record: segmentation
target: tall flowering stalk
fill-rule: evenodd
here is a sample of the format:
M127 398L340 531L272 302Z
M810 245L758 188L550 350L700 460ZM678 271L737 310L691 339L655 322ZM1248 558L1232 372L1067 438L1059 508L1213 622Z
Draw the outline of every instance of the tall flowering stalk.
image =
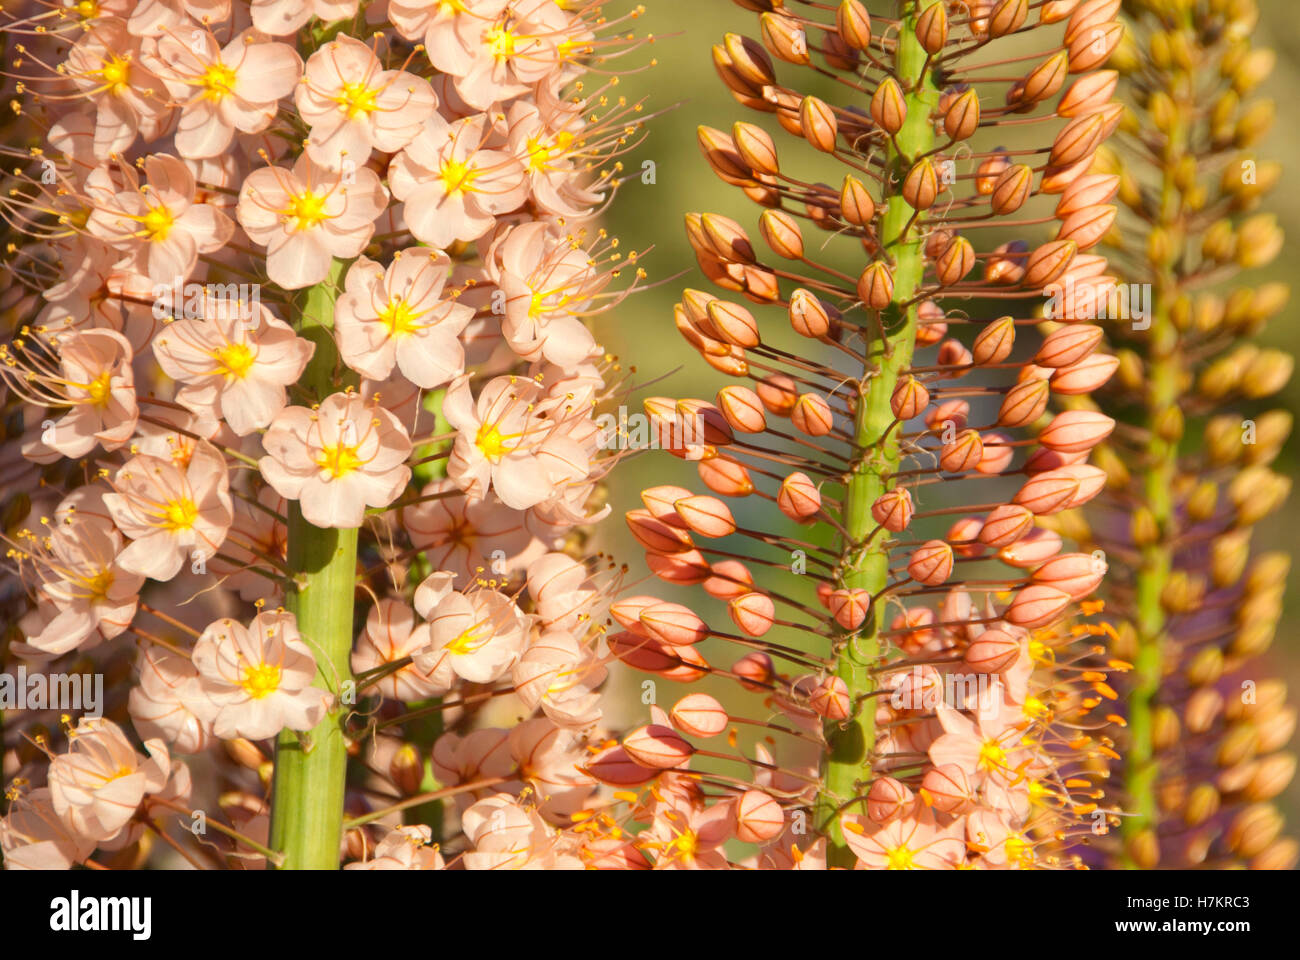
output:
M626 519L655 576L672 585L700 585L730 616L642 594L618 600L611 646L630 665L678 682L726 676L764 699L735 717L709 694L690 694L593 760L588 768L607 782L651 789L628 794L629 820L649 823L633 844L657 866L726 866L728 838L759 846L747 865L890 868L1023 867L1076 865L1072 844L1113 824L1096 779L1114 752L1107 736L1104 625L1078 622L1106 568L1097 557L1069 550L1041 521L1096 497L1106 476L1086 458L1115 424L1097 412L1048 413L1052 395L1085 395L1111 377L1117 361L1097 351L1100 330L1074 323L1043 339L1034 335L1046 296L1070 290L1062 317L1075 319L1074 291L1103 283L1107 261L1092 251L1105 232L1108 194L1085 175L1121 116L1113 76L1096 71L1120 41L1115 3L904 0L884 17L851 0L832 6L738 1L759 14L756 38L730 34L712 52L719 75L740 104L795 139L779 141L757 121L700 130L700 145L713 172L759 205L760 247L738 222L713 213L688 215L686 229L702 270L723 296L688 289L676 310L677 329L713 368L735 379L712 399L645 400L657 444L696 464L706 495L676 485L650 488ZM744 654L728 666L711 664L696 645L705 640L738 647ZM726 753L699 744L733 724ZM745 752L737 731L755 725L763 738ZM723 769L683 773L694 756Z
M4 769L9 803L0 830L5 867L129 866L148 862L152 849L192 866L358 868L581 866L588 838L568 828L598 784L578 769L601 720L605 652L599 623L620 574L582 548L581 528L606 514L596 488L618 455L601 449L596 414L610 364L585 321L619 302L639 268L592 220L620 181L618 156L641 138L641 105L624 100L606 63L639 43L627 29L640 10L612 19L596 3L543 0L165 2L6 7L5 37L20 83L16 106L41 132L2 202L8 224L21 235L6 270L27 292L5 302L22 313L0 355L7 396L23 403L6 453L42 470L5 515L9 561L28 603L7 641L11 660L40 675L107 679L104 698L53 696L5 711Z
M1286 553L1251 550L1253 528L1283 507L1291 481L1270 468L1291 430L1292 415L1264 404L1290 380L1292 357L1252 342L1289 299L1283 284L1229 286L1237 274L1267 265L1278 255L1283 239L1274 216L1259 209L1280 178L1279 166L1258 156L1256 147L1272 123L1273 104L1251 96L1272 69L1273 53L1250 44L1259 17L1255 2L1125 2L1133 26L1110 62L1133 106L1116 147L1102 150L1090 176L1119 185L1116 228L1107 238L1119 284L1098 301L1098 317L1120 359L1119 375L1094 401L1076 397L1075 410L1101 410L1124 422L1098 454L1110 487L1084 525L1064 524L1105 552L1114 572L1107 585L1108 610L1122 620L1117 655L1135 663L1122 688L1127 705L1122 862L1130 866L1290 868L1299 855L1295 840L1280 837L1283 819L1273 803L1295 774L1295 755L1284 751L1296 724L1282 681L1269 676L1258 658L1270 647L1277 627L1289 561Z

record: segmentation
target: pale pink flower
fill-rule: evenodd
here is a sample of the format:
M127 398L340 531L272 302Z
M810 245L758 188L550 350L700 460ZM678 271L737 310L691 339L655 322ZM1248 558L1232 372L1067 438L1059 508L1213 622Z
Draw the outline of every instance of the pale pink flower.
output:
M518 777L533 788L540 815L563 826L572 823L570 815L584 808L595 790L596 783L577 767L585 758L585 743L576 733L556 725L546 718L533 718L510 729L508 740L510 751L518 767Z
M477 589L464 593L452 590L452 574L441 572L431 575L417 587L414 606L430 627L430 646L415 655L415 663L422 672L449 688L454 675L474 683L488 683L505 675L518 656L531 625L531 618L522 613L511 599L493 589Z
M222 248L233 237L234 223L214 205L197 201L195 178L185 163L173 156L158 153L145 158L144 169L149 183L142 187L134 167L120 163L115 170L105 166L93 170L87 179L85 192L93 207L85 229L105 241L128 257L127 267L160 283L171 283L175 278L186 279L194 272L200 254L209 254Z
M399 661L419 651L431 642L428 624L416 625L413 611L406 604L386 597L371 609L362 633L351 656L352 672L358 675ZM408 702L422 700L446 692L448 687L439 685L412 662L368 685L367 689L390 699Z
M1006 814L995 810L975 810L966 819L966 837L972 851L980 854L982 863L995 868L1020 869L1032 869L1036 866L1035 859L1034 840L1008 822Z
M6 870L67 870L89 857L96 845L93 839L81 836L68 828L55 812L50 789L42 787L17 795L11 802L7 814L0 818L0 848Z
M37 316L35 326L49 328L56 333L84 328L104 328L123 332L127 312L149 313L151 308L123 302L110 294L112 282L122 274L115 266L122 254L103 241L84 234L76 234L55 244L54 249L63 266L58 282L42 290L42 296L48 303ZM138 343L132 340L132 348L138 350L148 341Z
M244 304L207 297L201 318L173 320L155 340L154 353L163 372L184 384L174 399L199 414L224 420L236 435L244 436L269 425L286 403L286 386L298 382L315 349L315 343L300 337L261 304Z
M585 633L602 619L608 608L608 597L588 585L589 573L586 566L565 553L551 551L528 564L526 575L528 593L534 600L537 614L548 628L567 630L576 636Z
M231 0L138 0L126 7L131 11L127 27L134 35L159 37L186 27L193 27L193 23L219 24L229 19L231 12Z
M222 552L231 562L217 556L209 565L213 573L221 577L223 586L238 593L241 599L251 603L261 599L273 603L282 597L282 588L263 574L268 571L266 558L281 562L287 558L287 525L277 518L287 513L287 501L268 485L262 485L257 493L256 500L260 508L243 499L235 499L233 522Z
M369 45L342 34L316 51L307 61L303 81L298 86L294 97L302 120L311 128L306 149L313 161L336 170L350 162L352 171L367 161L373 148L383 153L394 153L409 144L432 114L437 101L428 81L402 70L386 70Z
M534 808L523 808L517 799L506 794L497 794L473 804L462 816L462 828L472 847L463 856L465 868L472 870L567 869L584 869L584 865L574 851L566 848L553 828L549 827Z
M178 753L197 753L207 748L213 740L212 724L198 713L208 714L199 685L198 671L189 660L162 647L149 647L142 651L139 664L140 683L130 690L128 709L137 733L145 740L156 738L168 743Z
M332 700L328 693L312 685L317 672L313 652L300 637L294 615L283 610L258 614L247 627L229 618L217 619L201 634L192 651L192 658L199 675L199 692L206 704L196 704L196 709L210 719L215 735L225 740L239 736L258 741L275 735L282 729L305 731L317 726Z
M50 654L60 655L83 645L96 631L106 640L120 635L134 618L145 576L122 569L118 559L124 539L104 512L104 504L92 488L82 488L61 502L56 519L43 539L33 538L24 545L42 579L39 589L42 599L51 605L53 616L40 632L27 638L31 646Z
M355 17L360 0L252 0L251 10L254 27L270 36L287 36L297 32L313 17L326 24Z
M479 728L462 736L454 733L442 734L435 743L430 758L432 772L439 783L454 786L482 781L496 781L474 790L460 792L455 797L456 808L462 813L474 803L499 791L516 791L522 788L522 783L513 778L518 764L510 751L509 731L497 728Z
M905 817L901 817L881 826L857 814L844 814L840 821L846 843L856 856L860 868L903 870L930 869L954 869L964 860L965 852L961 819L940 827L928 810Z
M505 505L521 511L547 500L567 484L586 477L590 459L580 444L555 428L555 423L543 416L536 405L541 398L541 390L536 381L510 377L497 377L485 385L475 401L470 392L468 376L453 381L444 398L443 414L458 433L448 465L448 475L473 499L485 498L490 487Z
M443 385L464 372L464 351L457 337L474 316L473 308L442 297L451 262L443 251L414 248L396 253L389 268L362 256L348 270L344 292L336 306L334 327L343 361L368 378L384 380L396 366L407 379L426 390Z
M171 112L165 105L166 88L161 78L145 65L140 38L130 35L124 21L115 17L107 17L93 23L68 54L65 71L80 92L91 100L94 109L93 156L102 159L125 152L139 134L147 141L154 139L165 129Z
M482 114L449 123L436 113L426 123L416 138L395 157L389 169L389 181L393 194L405 203L404 215L411 234L421 241L443 249L458 240L471 241L488 233L496 223L496 216L516 210L528 196L522 165L505 151L484 148L492 132L489 118Z
M977 786L990 781L1004 787L1021 779L1026 765L1032 760L1033 754L1024 744L1026 722L1020 710L1002 704L1000 694L999 702L988 709L976 711L976 722L946 704L940 702L936 708L937 717L945 732L929 746L929 757L936 766L953 763L960 767Z
M333 258L353 259L367 246L374 231L374 223L388 203L388 194L377 174L366 166L345 174L315 165L304 153L289 171L272 165L252 172L243 183L237 208L237 219L252 241L267 248L267 273L271 280L285 289L300 289L325 280Z
M523 98L511 104L507 113L509 149L524 166L532 199L538 207L557 218L584 219L602 201L604 194L584 186L577 162L592 157L594 148L585 135L580 106L552 96L542 87L537 90L537 103Z
M449 3L444 0L388 0L388 18L402 37L413 42L423 42L427 48L441 42L442 35L451 35L453 44L467 46L484 24L494 21L510 0L457 0ZM467 39L463 42L456 40L462 35Z
M474 8L470 16L459 18L451 29L430 28L426 40L430 61L440 70L454 76L456 91L469 105L481 110L524 93L548 75L568 57L578 52L578 44L588 35L585 26L552 0L514 0L497 17L486 17ZM498 3L479 4L487 10L500 7Z
M733 835L735 823L735 806L732 800L719 801L708 807L693 797L664 791L664 802L657 805L650 828L638 836L637 846L654 856L656 870L671 869L729 869L729 864L723 846Z
M268 128L276 117L280 100L292 93L303 71L302 61L291 45L266 40L253 31L245 29L221 48L211 34L199 30L195 36L168 33L159 39L159 55L165 67L160 71L173 96L181 102L181 114L175 140L177 152L189 159L217 157L229 149L236 133L258 133Z
M118 471L113 480L114 493L104 494L104 501L119 529L133 540L117 558L122 569L164 581L176 576L186 560L210 560L224 541L233 518L227 468L221 454L208 442L199 442L184 469L169 461L146 455L136 456Z
M165 743L156 739L144 742L148 757L139 754L116 724L104 718L83 717L69 733L69 751L53 758L49 765L48 782L53 810L73 835L100 844L114 840L123 832L147 795L160 793L167 785L171 774L171 762Z
M21 351L0 347L0 376L19 397L37 406L70 406L70 410L57 420L41 420L40 445L69 458L83 457L100 444L107 450L117 450L133 436L139 418L132 363L134 354L125 336L112 330L94 329L53 337L50 348L37 338L22 342Z
M398 498L410 479L411 471L405 462L413 450L410 438L394 414L354 394L335 393L313 410L295 406L287 407L275 419L262 439L267 454L258 461L263 477L283 497L299 500L304 518L318 527L356 528L362 524L366 507L385 507Z
M553 235L545 222L531 222L512 228L494 246L494 254L488 261L490 278L504 294L502 332L512 349L525 361L545 360L568 372L601 352L589 330L581 318L592 309L592 300L608 282L610 276L597 270L590 255L570 239Z
M393 827L376 846L370 859L347 864L343 869L354 870L440 870L446 867L437 844L431 844L432 830L427 824Z
M511 674L516 694L531 709L541 708L551 721L562 726L580 728L589 726L599 720L602 714L598 689L607 677L607 670L590 648L579 644L569 632L561 629L547 629L528 643L519 659L512 667Z
M493 496L478 500L469 500L450 479L438 479L421 489L421 497L442 496L405 507L402 512L402 523L415 547L423 552L432 568L453 573L464 583L483 573L505 577L526 566L530 561L544 552L545 547L527 531L520 513L505 506Z

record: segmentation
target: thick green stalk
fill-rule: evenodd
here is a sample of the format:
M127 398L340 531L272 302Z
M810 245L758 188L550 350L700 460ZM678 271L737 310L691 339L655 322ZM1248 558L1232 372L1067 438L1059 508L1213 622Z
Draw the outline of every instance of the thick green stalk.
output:
M1169 129L1156 227L1166 233L1165 262L1153 264L1155 276L1146 366L1147 384L1144 400L1150 437L1143 465L1142 497L1154 527L1152 542L1142 544L1140 567L1135 573L1135 628L1137 647L1128 699L1128 737L1125 755L1125 788L1129 815L1122 819L1123 863L1129 869L1139 868L1133 845L1144 831L1156 829L1159 770L1153 743L1153 709L1163 680L1162 651L1167 626L1162 597L1174 567L1172 541L1176 516L1171 490L1178 473L1179 441L1163 436L1169 415L1178 408L1183 362L1180 351L1180 336L1168 309L1179 293L1178 265L1185 243L1184 219L1175 171L1189 144L1188 118L1196 115L1195 95L1188 89L1173 90L1178 105ZM1190 29L1190 13L1184 14L1184 27ZM1180 86L1191 86L1189 73Z
M892 486L901 455L890 400L901 373L910 366L915 345L917 308L905 305L914 297L924 271L923 244L917 229L909 229L914 210L896 193L881 220L880 237L894 276L894 304L881 313L881 329L871 338L855 416L854 435L859 455L847 487L843 523L846 533L836 585L879 593L888 583L889 558L883 530L872 537L876 525L869 511L874 501ZM816 813L817 825L827 833L829 864L851 867L855 858L844 842L837 814L863 792L870 777L875 730L872 668L882 650L878 635L884 620L883 604L876 604L857 633L841 637L837 645L835 674L846 683L852 706L851 716L844 722L828 722L825 731L829 746ZM906 93L907 119L888 151L889 167L897 184L901 184L909 158L917 158L931 149L935 140L930 118L938 102L938 90L914 30L917 15L937 0L908 0L899 30L895 75Z
M287 591L285 605L296 617L300 633L317 658L317 684L335 694L335 705L316 728L303 736L285 729L276 742L269 846L283 854L282 869L338 869L348 760L342 720L351 706L345 701L350 691L358 530L320 529L306 522L296 501L289 504L287 567L293 572L293 584ZM298 331L318 346L301 382L319 401L334 390L337 353L332 340L333 310L344 265L336 261L327 280L306 291Z

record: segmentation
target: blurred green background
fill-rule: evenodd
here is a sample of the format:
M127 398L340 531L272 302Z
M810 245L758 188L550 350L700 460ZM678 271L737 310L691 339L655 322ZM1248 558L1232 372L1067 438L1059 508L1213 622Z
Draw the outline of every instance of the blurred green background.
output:
M756 36L757 16L726 0L652 0L635 28L640 35L654 35L654 44L617 64L656 58L658 65L622 77L618 90L631 101L646 99L646 112L669 111L649 121L647 140L623 160L628 178L605 220L611 233L621 238L623 250L654 248L642 261L651 287L635 294L597 323L605 348L637 371L633 382L661 381L621 401L634 413L647 395L710 397L729 380L711 369L682 339L673 325L672 307L685 287L712 289L699 271L684 235L683 218L687 212L716 212L736 218L757 242L757 208L711 173L697 146L696 130L701 123L727 131L739 119L776 129L769 116L760 117L736 104L716 75L709 50L728 31ZM1254 43L1276 49L1279 65L1261 93L1277 100L1279 119L1269 137L1256 151L1259 158L1280 161L1286 169L1281 187L1265 202L1289 235L1283 254L1268 268L1252 273L1246 282L1292 281L1300 251L1300 191L1293 188L1291 178L1300 174L1300 115L1295 106L1300 74L1300 4L1292 0L1259 0L1262 18ZM703 492L693 467L657 451L629 458L615 473L610 493L614 514L598 533L606 550L631 567L629 582L644 581L636 591L695 603L701 595L698 588L679 596L647 574L642 551L626 532L621 513L640 506L639 490L656 483L677 483ZM1300 599L1300 566L1293 565L1287 610L1273 647L1260 664L1260 674L1286 677L1293 703L1300 694L1300 637L1295 636ZM1300 493L1280 516L1256 528L1255 549L1293 549L1300 529ZM1269 345L1300 352L1299 294L1261 339ZM1295 782L1281 801L1288 815L1290 833L1300 829L1300 787ZM701 646L704 654L723 666L739 655L714 641ZM1300 412L1300 384L1294 379L1274 405ZM794 147L791 138L776 138L781 154L806 165L810 150ZM1274 468L1294 477L1296 443L1292 441ZM608 718L614 724L646 722L645 707ZM658 702L666 710L684 690L659 691ZM844 88L821 87L828 99L847 105ZM654 164L654 184L639 178L646 160ZM645 678L641 674L620 678L629 690ZM723 684L691 687L724 696ZM810 231L805 235L810 247L822 238Z

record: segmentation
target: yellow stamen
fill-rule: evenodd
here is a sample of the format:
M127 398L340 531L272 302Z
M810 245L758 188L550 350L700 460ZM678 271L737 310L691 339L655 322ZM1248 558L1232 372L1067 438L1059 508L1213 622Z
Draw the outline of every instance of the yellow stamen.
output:
M236 379L244 379L255 362L256 357L252 349L241 343L230 343L226 347L212 354L219 365L219 372Z
M197 506L191 499L168 501L165 508L165 528L174 531L192 528L198 516Z
M200 82L204 89L204 98L218 103L233 94L233 88L237 79L236 72L231 68L220 62L214 62L208 66L200 78Z
M264 698L277 690L280 684L281 670L278 666L266 664L261 664L246 670L240 685L252 699L260 699Z
M450 158L444 165L440 174L446 194L466 193L473 190L473 184L479 175L478 171L470 165Z
M344 84L341 95L335 99L350 119L355 119L360 116L368 115L378 109L377 100L380 91L373 89L362 83L349 82Z
M351 473L358 469L363 461L357 454L357 448L341 444L334 447L325 447L316 461L318 466L336 479Z
M309 191L292 197L289 206L280 212L283 216L297 220L295 230L302 231L315 227L329 217L325 212L326 202L326 197L316 195L314 192Z

